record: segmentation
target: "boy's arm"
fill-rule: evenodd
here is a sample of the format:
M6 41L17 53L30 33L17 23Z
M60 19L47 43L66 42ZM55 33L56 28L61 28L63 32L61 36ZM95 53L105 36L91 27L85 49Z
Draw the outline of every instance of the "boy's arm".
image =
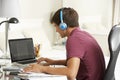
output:
M37 72L41 72L55 75L63 75L67 76L68 80L74 80L76 78L80 64L80 59L76 57L74 57L69 59L68 59L66 67L62 67L58 68L57 66L57 68L48 66L42 66L38 64L34 64L30 66L32 67L28 67L23 70L26 72L30 72L28 71Z
M40 62L44 61L46 62L41 64L47 66L52 65L66 65L66 60L54 60L47 58L40 58L36 61L39 63L42 63Z
M51 65L66 65L66 60L54 60L53 64Z
M80 60L79 58L73 57L75 58L70 58L67 62L67 66L62 68L58 68L50 67L49 66L43 67L43 72L46 73L57 75L65 75L69 78L75 78L77 74L79 68Z

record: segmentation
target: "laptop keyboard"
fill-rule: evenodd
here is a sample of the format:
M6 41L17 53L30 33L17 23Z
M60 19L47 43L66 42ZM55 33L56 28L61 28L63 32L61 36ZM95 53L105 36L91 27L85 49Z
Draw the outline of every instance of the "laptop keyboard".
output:
M34 63L38 60L35 59L31 60L20 61L17 63L24 64Z
M17 72L23 71L22 70L22 69L28 66L29 66L29 64L25 64L13 63L12 65L4 67L3 70L4 71Z

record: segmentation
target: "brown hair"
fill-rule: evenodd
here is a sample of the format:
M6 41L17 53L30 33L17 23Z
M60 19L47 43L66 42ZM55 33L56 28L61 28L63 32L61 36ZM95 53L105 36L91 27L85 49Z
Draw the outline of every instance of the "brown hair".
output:
M51 19L51 23L54 23L58 25L61 23L60 18L60 12L62 9L63 13L63 22L67 24L68 27L78 27L79 25L78 19L79 17L77 12L72 8L62 8L57 11L56 12Z

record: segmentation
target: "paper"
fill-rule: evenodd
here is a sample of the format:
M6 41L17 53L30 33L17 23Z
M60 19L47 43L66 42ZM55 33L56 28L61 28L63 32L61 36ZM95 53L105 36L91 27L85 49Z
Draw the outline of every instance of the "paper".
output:
M58 77L63 75L54 75L42 73L35 73L31 72L29 73L22 73L18 74L18 76L25 77Z
M28 73L22 73L18 74L19 77L23 79L36 80L67 80L67 77L62 75L54 75L42 73L35 73L32 72Z

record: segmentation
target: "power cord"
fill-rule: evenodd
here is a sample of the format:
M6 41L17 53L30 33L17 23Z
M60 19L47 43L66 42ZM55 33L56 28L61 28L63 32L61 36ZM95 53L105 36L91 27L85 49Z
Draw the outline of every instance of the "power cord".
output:
M2 78L3 74L3 73L0 69L0 80ZM0 67L1 69L1 64Z

